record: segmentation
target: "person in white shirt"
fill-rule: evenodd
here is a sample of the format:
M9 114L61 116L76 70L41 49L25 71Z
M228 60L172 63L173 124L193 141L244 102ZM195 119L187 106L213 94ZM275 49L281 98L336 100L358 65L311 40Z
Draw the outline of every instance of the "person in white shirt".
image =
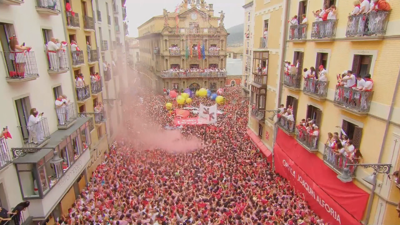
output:
M360 0L361 4L360 6L360 10L357 14L357 15L364 14L368 13L370 6L370 4L368 0ZM364 35L364 30L366 22L366 20L362 15L359 19L358 32L356 32L360 35Z
M320 72L319 70L319 76L318 80L321 81L328 81L328 79L326 75L327 75L327 72L322 64L321 66L320 64L319 68Z
M346 76L342 78L343 83L344 82L347 82L344 85L344 87L349 88L351 88L355 86L356 84L356 78L352 71L348 70L350 71L347 71L347 75L344 75Z
M71 42L71 45L70 45L72 57L73 63L75 65L77 64L78 56L79 53L77 52L78 48L77 44L73 39Z
M67 116L67 103L68 103L64 95L60 95L56 100L55 103L57 116L58 116L60 126L61 125L65 125L65 122L68 121Z
M50 41L47 44L47 50L48 58L50 66L50 70L57 71L60 69L60 64L58 54L58 50L59 52L61 50L61 46L57 45L57 42L55 38L53 36Z
M41 119L42 121L43 112L39 114L35 107L30 110L30 114L29 119L27 124L27 128L29 132L29 137L28 139L29 143L39 144L43 142L44 140L44 131L42 126L40 123Z
M365 80L360 76L362 75L357 75L357 86L352 88L359 90L363 90L363 89L365 86Z
M354 8L352 12L351 11L351 15L357 15L359 13L360 9L360 2L361 1L357 0L353 2Z
M373 82L371 78L371 75L369 74L365 76L364 79L365 81L364 86L362 90L365 91L371 91L373 88Z
M354 156L355 151L355 147L352 142L352 140L349 140L346 144L345 149L344 147L345 152L344 150L344 156L349 157L349 158Z
M263 35L264 45L265 48L267 48L268 40L268 28L265 28Z

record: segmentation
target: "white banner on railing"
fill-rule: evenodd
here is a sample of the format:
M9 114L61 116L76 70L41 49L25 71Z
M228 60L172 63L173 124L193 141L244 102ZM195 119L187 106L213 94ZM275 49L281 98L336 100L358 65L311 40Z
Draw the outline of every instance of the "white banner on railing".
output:
M212 124L217 122L217 104L216 104L212 106L206 106L202 104L200 104L200 109L198 122L201 124Z

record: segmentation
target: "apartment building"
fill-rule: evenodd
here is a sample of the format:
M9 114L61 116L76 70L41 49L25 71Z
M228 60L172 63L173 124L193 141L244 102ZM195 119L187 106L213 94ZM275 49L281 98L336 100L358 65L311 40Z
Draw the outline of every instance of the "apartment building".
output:
M3 77L0 82L2 113L0 123L3 129L0 139L0 206L10 211L19 203L23 201L30 201L30 207L23 212L21 224L40 224L48 219L54 223L53 218L57 218L66 211L86 184L87 180L86 166L90 161L90 151L88 147L93 141L90 136L88 118L79 118L76 110L78 104L76 90L72 83L72 76L74 69L70 64L70 49L64 48L56 52L50 48L51 38L59 39L61 45L68 36L63 26L65 19L60 5L48 5L46 1L32 1L2 0L0 4L0 50L1 55L0 70ZM65 95L69 101L56 109L56 99L61 103L60 95ZM13 138L8 137L7 129Z
M213 4L206 5L205 2L195 1L191 1L190 5L186 2L181 3L178 10L171 12L164 10L164 14L152 17L146 22L138 27L140 46L140 61L137 68L141 74L141 82L149 88L158 92L162 92L163 88L182 91L187 88L194 90L204 87L214 91L225 86L226 74L226 66L227 32L223 25L224 16L222 13L219 17L214 14Z
M325 0L313 1L304 1L291 1L288 5L288 14L284 16L286 24L285 29L287 46L285 56L287 68L281 71L282 95L279 101L286 108L291 108L292 115L281 116L278 121L277 141L274 147L275 169L288 178L292 178L293 173L287 170L296 171L298 176L308 177L297 181L295 186L305 193L306 198L315 211L321 214L325 220L333 223L354 224L362 222L366 224L399 224L397 208L400 197L399 190L389 177L399 166L400 113L399 74L399 50L400 45L398 24L400 23L400 1L379 1L379 7L374 6L368 1L361 1L361 6L354 5L352 1ZM337 154L335 145L326 145L329 132L347 136L352 143L342 148L351 153ZM313 121L312 127L306 128L301 125L303 119ZM351 15L355 7L365 13ZM328 10L327 19L319 10ZM308 74L315 74L314 79ZM269 34L273 32L271 28Z
M253 44L252 38L253 36L254 17L253 0L246 0L244 7L243 5L244 11L244 31L245 35L243 43L243 59L242 64L243 62L242 69L243 69L242 76L242 81L241 85L243 89L243 90L247 95L249 92L249 88L251 81L252 76L251 75L252 56Z

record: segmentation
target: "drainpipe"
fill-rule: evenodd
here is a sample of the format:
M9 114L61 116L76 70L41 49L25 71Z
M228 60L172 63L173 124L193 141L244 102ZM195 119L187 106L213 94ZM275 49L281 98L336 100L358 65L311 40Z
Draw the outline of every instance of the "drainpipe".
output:
M64 9L62 5L60 5L60 11L63 24L64 32L64 37L66 41L69 39L67 26L66 15ZM70 74L71 83L73 87L73 89L75 89L75 87L74 83L75 83L73 70L72 65L72 57L70 51L71 50L67 48L67 52L69 53L67 57L68 58L68 62L70 66L69 70ZM73 94L75 101L76 112L78 112L77 101L78 98L77 97L76 90L74 90L73 93Z
M399 71L397 79L397 80L392 98L390 109L388 116L386 120L386 124L385 131L383 136L383 140L381 146L379 157L377 163L381 163L382 158L386 140L387 140L387 135L394 108L396 97L400 83L400 69ZM367 209L366 218L364 222L364 224L368 224L368 223L370 219L373 202L373 198L374 200L376 186L377 176L374 176L373 182L376 184L372 186L372 187L368 204Z
M283 83L284 65L286 57L287 49L286 47L287 43L288 24L287 22L289 19L289 13L290 13L289 9L290 5L290 1L286 0L285 2L284 11L284 16L285 14L283 21L284 24L283 29L283 35L281 41L282 44L281 49L281 59L280 57L281 65L279 77L278 94L278 106L281 102L283 85ZM274 124L274 134L273 145L272 147L273 149L276 143L276 140L278 128L276 124ZM275 171L274 164L274 151L272 150L272 165L273 171Z

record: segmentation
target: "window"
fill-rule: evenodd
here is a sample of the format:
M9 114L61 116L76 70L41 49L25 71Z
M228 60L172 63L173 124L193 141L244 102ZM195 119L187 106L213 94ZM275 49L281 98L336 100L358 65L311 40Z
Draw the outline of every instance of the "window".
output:
M86 40L86 43L90 43L88 44L91 45L91 37L89 36L85 36Z
M319 128L321 125L322 115L322 111L318 108L311 105L308 105L307 108L307 118L305 119L310 119L314 121L314 125L315 123Z
M265 29L263 30L268 29L269 25L269 20L264 20L264 26L262 27Z
M190 64L190 68L192 69L193 68L197 68L198 69L199 68L199 64Z
M102 34L102 30L100 26L99 28L99 33L98 33L100 38L100 42L104 41L103 40ZM101 43L100 43L101 45L103 44ZM107 3L106 2L106 4L107 4Z
M329 7L333 5L336 5L336 0L324 0L324 5L327 7Z
M253 73L257 74L258 75L267 75L268 67L269 52L255 52L253 58Z
M291 96L287 96L286 104L286 108L289 108L291 106L293 110L293 113L294 121L296 121L297 109L298 101L299 100Z
M231 83L231 87L234 87L236 84L234 80L232 80Z
M180 69L180 65L178 64L171 64L170 67L172 69L176 69L174 68L179 69Z
M42 29L42 32L44 43L46 46L47 44L51 39L53 35L52 32L52 30L48 29Z
M298 19L300 23L302 20L302 15L306 15L307 11L307 0L304 0L299 2L298 15Z
M109 17L109 7L107 1L106 4L107 17Z
M14 28L12 24L0 23L0 43L2 48L5 52L4 53L4 57L7 67L9 71L15 71L14 65L12 59L11 61L9 54L6 52L10 51L9 45L9 41L11 37L15 36L15 33Z
M354 55L352 69L353 73L358 75L364 76L370 74L371 65L372 59L372 55Z
M323 65L325 69L327 69L328 57L328 53L317 53L317 55L315 69L318 71L319 66L322 65Z
M29 136L29 132L28 131L27 126L29 119L31 107L30 105L30 101L29 97L24 97L26 98L22 98L15 101L18 117L20 125L21 132L23 137L24 141L28 141Z
M90 70L90 74L95 74L96 73L95 68L96 67L92 66L88 69Z
M76 35L69 35L69 40L71 44L71 41L74 41L72 40L76 41Z
M98 100L99 99L95 98L93 100L93 105L94 107L98 105Z
M353 141L353 146L354 144L355 148L359 149L360 147L362 135L362 128L346 120L343 120L342 125L342 129L349 139Z
M79 107L79 112L82 113L86 111L85 109L85 105L83 105Z
M297 70L297 74L300 75L301 75L303 68L303 64L304 54L303 52L299 52L295 51L294 54L293 64L296 66Z
M179 90L179 84L177 83L173 83L173 89Z
M81 2L82 8L82 12L84 17L87 16L87 11L88 13L87 8L86 2L82 1Z
M61 94L62 96L62 87L60 86L56 86L58 87L54 87L53 90L54 98L57 99Z
M248 21L252 20L251 19L251 13L249 11L248 16Z

